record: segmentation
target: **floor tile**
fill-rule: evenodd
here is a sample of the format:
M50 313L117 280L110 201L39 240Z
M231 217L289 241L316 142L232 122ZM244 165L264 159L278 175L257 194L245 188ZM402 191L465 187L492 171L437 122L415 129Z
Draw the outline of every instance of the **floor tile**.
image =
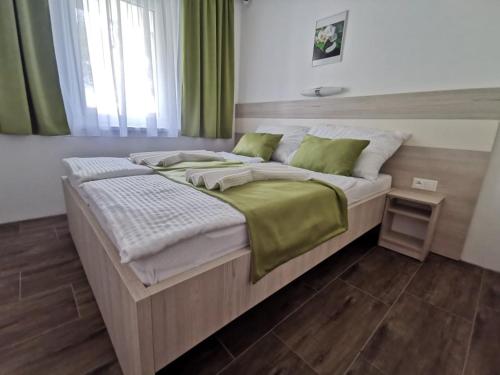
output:
M319 290L337 277L367 253L371 249L376 245L376 240L371 239L373 236L367 238L363 237L348 245L309 271L301 277L301 279L315 289Z
M0 306L9 303L14 302L19 300L19 273L15 274L9 275L8 276L0 277Z
M483 278L481 295L480 300L480 305L491 308L497 311L500 311L500 273L493 272L485 269Z
M215 374L224 368L233 359L229 354L219 342L219 341L212 336L198 345L157 373L159 375L165 375L169 374L176 375L186 375L195 374L204 375Z
M52 228L57 225L65 224L67 223L67 219L66 215L58 215L44 218L28 220L20 222L19 225L20 231L21 233L33 231L39 231L44 230L48 228Z
M19 273L21 271L27 271L34 270L52 265L55 265L67 262L69 260L78 260L79 258L73 243L71 240L65 240L59 241L54 237L47 241L39 241L35 243L18 248L2 249L0 245L0 276Z
M57 238L54 228L49 228L41 231L37 231L24 233L17 233L8 237L0 237L0 249L3 251L14 252L21 250L21 251L25 250L30 247L34 246L43 245L49 245L53 243Z
M24 271L21 274L21 298L25 298L51 289L57 288L63 285L68 285L74 282L77 282L84 278L84 272L79 259L68 259L70 260L56 264L44 266L34 270Z
M345 375L384 375L381 371L377 369L373 366L367 361L360 356L359 356L351 367L346 373Z
M296 309L312 296L314 290L303 282L297 281L285 287L247 312L219 331L216 335L230 351L234 356L238 355L267 333L282 320Z
M10 259L13 254L21 253L26 251L33 247L46 246L51 246L57 238L55 229L51 228L41 231L39 231L13 235L6 237L0 237L0 255L4 260L7 255Z
M122 375L123 373L120 366L116 358L115 360L110 363L107 363L101 366L96 368L93 370L86 373L86 375Z
M403 374L407 375L418 374L426 375L431 374L460 374L464 364L468 340L471 332L471 323L461 318L437 308L423 301L416 297L405 293L396 303L385 320L375 333L362 354L365 359L378 369L387 374Z
M314 372L294 353L288 348L276 337L272 334L268 334L241 356L237 358L234 362L221 373L221 375L238 375L242 374L255 375L265 374L296 375L314 375Z
M431 253L412 281L407 290L408 292L417 296L434 305L452 312L469 320L473 319L475 308L477 301L481 279L482 270L475 266L462 262L456 261L436 255Z
M31 340L26 341L18 345L0 351L0 363L2 363L2 373L29 374L84 374L116 361L116 357L107 333L101 319L78 319L49 331Z
M500 370L500 312L487 307L481 307L478 312L474 329L468 361L465 373L467 375L498 375Z
M6 304L0 306L0 347L10 346L23 340L35 337L40 334L59 325L66 323L71 320L78 318L78 315L72 291L70 287L64 287L38 296L17 302Z
M376 247L370 254L354 265L341 275L342 279L374 296L390 306L393 303L408 283L420 265L420 262L408 257L380 247Z
M275 329L275 333L317 372L327 374L343 374L354 359L356 355L382 318L387 309L385 305L366 294L340 280L336 280L325 288L312 299Z
M0 224L0 238L15 235L19 233L19 224L17 223L8 223L6 224Z

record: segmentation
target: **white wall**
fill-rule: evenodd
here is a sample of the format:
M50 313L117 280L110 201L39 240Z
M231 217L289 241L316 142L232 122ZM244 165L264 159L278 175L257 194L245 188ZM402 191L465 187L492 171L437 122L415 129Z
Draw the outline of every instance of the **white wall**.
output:
M249 6L243 6L242 16L240 81L239 102L251 102L300 99L299 93L302 89L321 85L346 87L349 91L345 95L363 95L401 92L500 86L500 80L500 21L500 1L496 0L329 0L251 0ZM349 10L343 59L342 63L311 67L315 20L344 11Z
M64 213L65 209L60 178L65 173L60 159L71 156L126 156L130 153L147 150L194 149L227 150L233 146L233 140L212 140L196 138L123 138L101 137L72 137L68 136L54 137L30 136L14 136L0 135L0 223L47 216Z
M243 7L241 21L241 38L239 103L301 99L299 93L302 89L318 86L339 86L347 88L343 96L372 95L376 94L500 86L500 44L498 40L500 33L500 1L496 0L356 0L251 0L250 5ZM466 261L500 271L500 134L496 140L491 162L469 233L463 256ZM315 20L349 10L343 59L341 63L312 67L311 63ZM255 126L259 119L244 119L237 122L242 129ZM469 144L470 140L453 139L456 144ZM464 131L462 137L471 137L470 131Z
M482 189L481 193L471 225L462 257L465 261L482 266L489 269L500 271L500 130L496 138L496 144L492 154L488 171Z

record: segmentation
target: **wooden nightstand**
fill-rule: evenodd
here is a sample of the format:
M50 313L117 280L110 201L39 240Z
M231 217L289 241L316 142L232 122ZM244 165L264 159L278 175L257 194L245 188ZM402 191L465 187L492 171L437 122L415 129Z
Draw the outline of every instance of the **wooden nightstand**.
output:
M423 261L429 252L434 234L439 213L445 196L439 193L412 189L393 189L387 194L387 198L378 245Z

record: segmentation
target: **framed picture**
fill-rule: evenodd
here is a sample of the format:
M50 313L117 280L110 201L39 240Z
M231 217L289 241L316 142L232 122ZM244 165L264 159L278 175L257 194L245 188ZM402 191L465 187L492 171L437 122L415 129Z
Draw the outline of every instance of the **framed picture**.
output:
M316 24L314 39L313 56L313 66L315 66L332 63L340 62L342 58L347 20L348 11L346 11L326 18L318 20Z

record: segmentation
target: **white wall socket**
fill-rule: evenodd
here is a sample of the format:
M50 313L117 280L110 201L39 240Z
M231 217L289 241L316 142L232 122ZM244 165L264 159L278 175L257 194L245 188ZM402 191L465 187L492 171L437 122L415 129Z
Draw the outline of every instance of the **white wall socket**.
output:
M412 188L426 190L431 191L435 191L437 190L438 182L437 180L433 180L415 177L414 176L412 184Z

